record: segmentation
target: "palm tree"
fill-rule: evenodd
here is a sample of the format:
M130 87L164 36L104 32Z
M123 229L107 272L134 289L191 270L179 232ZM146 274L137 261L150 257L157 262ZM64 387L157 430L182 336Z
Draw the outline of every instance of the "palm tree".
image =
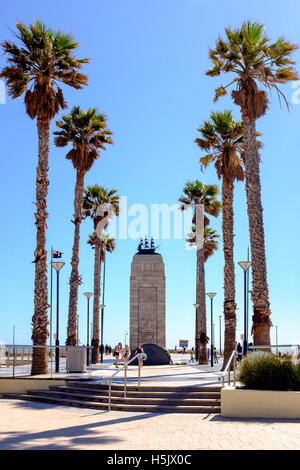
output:
M95 251L94 268L94 294L95 292L98 298L97 305L94 301L93 318L93 333L92 344L93 348L92 353L92 363L95 364L99 361L99 312L100 296L101 274L101 262L105 263L106 252L112 253L115 249L115 239L110 237L108 234L102 233L100 241L100 247L98 242L99 238L96 232L93 232L89 237L88 244L90 244Z
M224 260L224 321L225 325L224 350L224 356L223 369L226 365L232 352L235 348L236 330L235 276L234 259L234 234L233 230L234 220L233 204L234 186L234 180L242 181L244 177L242 158L243 148L243 136L242 123L234 121L231 111L226 111L222 112L212 112L210 116L210 120L204 122L203 126L198 129L202 137L195 140L198 146L203 150L210 153L201 158L200 161L202 168L206 168L209 164L213 163L217 171L218 178L222 180L222 225Z
M90 170L93 164L100 154L100 149L105 150L105 144L112 144L111 136L112 132L107 127L106 120L106 116L98 111L96 107L84 111L78 106L74 106L70 113L62 117L61 121L56 122L57 126L59 130L55 132L55 145L58 147L64 147L71 143L72 149L67 153L66 158L71 161L76 171L75 198L74 199L74 218L73 222L75 226L71 265L69 304L67 335L67 345L76 345L77 339L77 315L78 287L81 282L81 278L78 271L79 257L80 225L83 217L82 208L83 203L84 183L85 174Z
M281 37L272 43L265 34L263 24L248 22L243 23L241 28L233 30L229 28L225 29L226 39L219 38L216 42L216 48L210 50L210 58L213 63L213 67L205 73L212 77L218 76L223 72L233 74L233 80L226 86L221 86L216 89L215 101L221 96L227 93L227 88L235 82L237 88L231 92L234 103L240 106L243 125L244 155L247 201L252 261L252 281L253 325L252 330L254 337L254 345L270 344L270 337L271 315L267 277L264 228L263 223L263 212L261 200L260 160L256 138L256 120L266 113L268 105L267 91L276 90L277 94L287 103L286 99L278 86L298 78L291 55L298 47ZM258 88L260 86L266 88L266 90Z
M78 72L84 63L88 63L89 59L79 60L73 56L71 52L79 46L70 34L53 31L37 20L34 24L28 27L21 23L16 24L17 30L16 37L20 43L20 47L11 41L5 41L0 44L8 57L8 65L1 71L0 76L5 79L10 95L14 100L25 93L24 101L26 112L31 119L37 119L38 141L38 163L36 177L36 203L35 222L37 230L35 256L34 314L32 318L32 335L33 345L46 345L48 334L48 291L47 268L46 232L48 184L49 130L51 121L60 109L66 108L66 104L62 90L58 85L59 81L78 90L87 84L87 76ZM48 372L48 355L45 348L33 348L32 365L31 375L43 374Z
M216 231L207 226L204 229L204 262L206 262L215 252L218 248L219 244L219 236ZM194 224L191 228L192 232L188 234L186 240L191 246L196 245L196 227Z
M182 203L181 209L185 210L192 207L194 211L193 222L195 226L197 251L197 263L196 286L196 303L200 305L197 309L196 320L196 330L195 334L196 342L196 357L200 364L207 364L207 357L206 342L202 342L198 345L199 338L206 337L206 313L205 290L204 252L204 244L202 241L204 234L204 227L208 225L209 219L204 215L204 211L208 214L217 217L221 209L221 203L216 199L219 192L216 185L205 185L197 180L193 182L187 182L183 190L183 195L179 198L179 202Z
M99 255L104 250L102 244L107 242L106 237L102 237L102 230L106 228L108 224L108 218L114 215L119 215L119 196L116 195L117 190L114 189L110 191L103 187L96 184L93 186L88 186L84 193L83 203L84 217L90 217L93 221L95 231L92 238L90 238L89 243L95 246L94 275L94 288L93 311L93 336L92 343L93 347L92 358L93 363L97 363L99 360L99 316L100 294L101 264L101 259Z

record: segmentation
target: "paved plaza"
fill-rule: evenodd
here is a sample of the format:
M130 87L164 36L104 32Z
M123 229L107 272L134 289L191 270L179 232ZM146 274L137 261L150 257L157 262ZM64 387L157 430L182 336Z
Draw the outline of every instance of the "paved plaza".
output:
M300 420L242 419L224 418L214 414L158 413L107 411L61 406L16 400L0 399L0 450L42 449L131 450L242 450L300 450ZM217 384L220 373L220 363L211 370L210 366L186 365L179 365L144 367L142 371L142 384L187 385L202 385ZM96 380L103 375L108 376L115 370L110 358L106 358L104 366L99 365L90 373ZM129 373L131 383L136 380L137 368L132 367ZM181 355L173 357L174 361L184 360Z
M254 420L221 418L219 415L191 414L147 413L120 412L114 411L110 412L68 407L57 406L31 402L0 399L0 450L15 450L35 449L72 450L128 450L132 449L139 450L149 449L158 450L273 450L300 450L300 420L291 421L258 419Z

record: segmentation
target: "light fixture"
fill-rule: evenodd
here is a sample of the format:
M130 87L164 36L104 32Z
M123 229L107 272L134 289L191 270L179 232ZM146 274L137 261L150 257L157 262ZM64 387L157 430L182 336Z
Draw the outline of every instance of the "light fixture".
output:
M238 262L238 263L242 268L245 272L247 272L251 265L251 261L241 261L243 262Z
M85 297L89 299L93 294L92 292L85 292L84 295L87 296Z
M59 272L61 269L65 264L64 262L51 262L52 267L57 271L55 272Z
M211 299L213 299L216 294L217 293L207 293L208 297Z

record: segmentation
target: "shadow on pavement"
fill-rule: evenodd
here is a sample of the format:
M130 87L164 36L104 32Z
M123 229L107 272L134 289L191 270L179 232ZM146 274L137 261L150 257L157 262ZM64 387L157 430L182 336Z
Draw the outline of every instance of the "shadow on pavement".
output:
M29 432L0 432L0 450L20 450L24 448L34 450L52 450L75 449L86 445L113 444L124 440L118 437L108 437L104 435L105 430L105 426L131 422L150 418L156 415L156 413L144 413L143 415L137 414L133 416L127 416L114 418L100 422L84 424L79 426L73 426L54 429L48 429L44 431L28 433ZM32 403L34 409L49 408L42 404ZM54 442L56 438L61 438L64 442L60 444ZM28 407L28 403L17 403L21 407ZM103 428L103 433L99 434L99 428ZM108 414L105 411L97 414ZM48 441L44 443L39 442L41 440ZM70 413L70 407L66 410ZM50 405L54 408L57 407Z

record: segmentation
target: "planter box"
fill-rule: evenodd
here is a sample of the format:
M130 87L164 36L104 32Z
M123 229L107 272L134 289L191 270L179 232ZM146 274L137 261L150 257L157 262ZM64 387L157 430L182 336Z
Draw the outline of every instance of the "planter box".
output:
M300 391L275 391L257 390L239 389L232 387L224 387L221 391L221 416L224 417L247 418L283 418L300 419Z
M87 362L86 349L81 347L74 347L70 346L66 348L66 368L68 373L82 373L86 372L86 364Z

